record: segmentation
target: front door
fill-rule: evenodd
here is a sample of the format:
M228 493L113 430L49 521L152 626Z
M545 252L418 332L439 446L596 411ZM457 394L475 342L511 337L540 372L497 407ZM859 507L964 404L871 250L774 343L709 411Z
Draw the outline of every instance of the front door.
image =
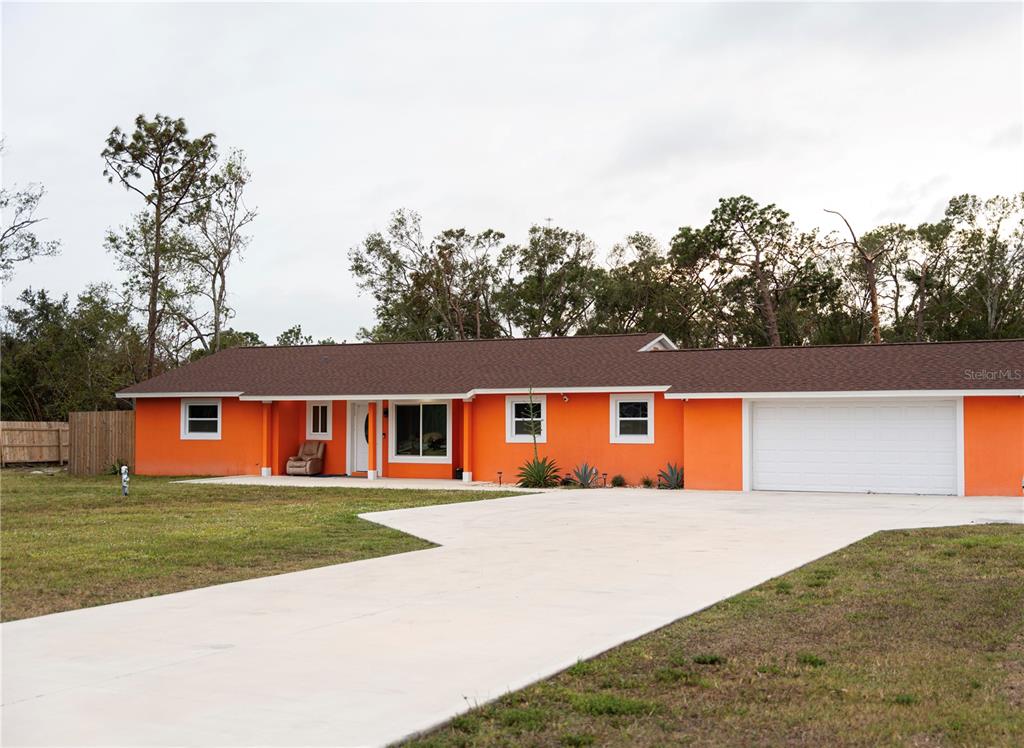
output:
M349 443L351 444L352 462L349 472L366 472L368 468L368 402L349 402Z

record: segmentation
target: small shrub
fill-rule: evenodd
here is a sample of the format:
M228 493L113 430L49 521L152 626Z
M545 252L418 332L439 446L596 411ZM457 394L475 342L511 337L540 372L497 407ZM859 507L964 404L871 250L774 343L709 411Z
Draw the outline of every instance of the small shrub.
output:
M570 734L561 735L559 739L559 744L571 748L579 748L594 745L596 741L596 736L589 734Z
M518 708L511 708L502 712L500 718L501 723L507 727L523 730L537 730L542 728L546 720L544 712L540 708L523 707Z
M518 486L529 488L547 488L559 485L560 480L558 467L553 459L545 457L543 458L534 458L522 465L517 474Z
M606 674L599 678L596 685L602 689L628 690L640 687L641 683L638 679L628 676L619 675L613 672Z
M821 667L826 664L826 660L811 653L802 653L797 656L797 661L799 664L806 665L813 667Z
M592 661L581 661L583 660L577 662L566 670L567 673L575 677L581 677L592 673L595 669Z
M892 702L899 705L903 705L907 706L916 704L919 701L915 695L906 693L899 693L892 697Z
M789 595L792 592L793 586L791 582L785 580L781 580L776 583L775 587L775 591L779 594Z
M581 488L594 488L597 484L599 472L597 468L585 462L573 469L572 478L573 482Z
M641 485L645 488L654 488L654 481L649 476L645 475L641 479Z
M811 578L806 583L808 587L816 588L825 586L832 579L837 575L836 570L829 568L819 568L813 570L810 575Z
M479 718L473 715L461 715L454 718L451 723L452 728L458 732L469 733L474 733L478 731L480 727L480 722Z
M673 490L682 489L684 484L682 468L673 463L669 463L665 468L659 471L658 476L658 484L659 488Z
M567 475L560 479L559 485L563 487L574 487L578 485L575 480L571 475Z
M702 654L693 657L693 662L702 665L720 665L726 663L726 658L717 654Z
M685 671L675 668L664 668L657 670L654 674L655 681L670 683L678 682L685 679L688 675Z
M626 481L624 477L620 474L615 474L611 479L611 485L614 487L626 487Z
M118 476L120 475L122 466L128 464L120 461L118 461L113 463L108 467L107 472L108 474Z
M592 715L600 716L631 715L652 712L656 709L655 705L642 701L605 693L595 693L593 694L575 694L570 697L571 704L576 711Z

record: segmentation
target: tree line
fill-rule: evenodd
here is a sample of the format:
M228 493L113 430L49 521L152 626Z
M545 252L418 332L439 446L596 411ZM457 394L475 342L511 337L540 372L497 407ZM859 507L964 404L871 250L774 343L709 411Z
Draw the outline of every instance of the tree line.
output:
M491 229L476 233L454 227L426 239L419 214L404 209L394 212L385 231L372 233L349 253L350 268L361 289L374 299L377 324L359 333L366 340L444 340L516 336L548 336L659 331L686 347L768 346L1024 337L1024 195L983 199L969 194L952 198L940 220L915 226L892 222L860 232L837 210L822 213L836 224L836 230L801 229L784 209L743 196L722 198L703 226L683 226L664 245L647 232L632 233L600 260L596 245L582 232L551 225L533 225L523 243L508 242L504 233Z

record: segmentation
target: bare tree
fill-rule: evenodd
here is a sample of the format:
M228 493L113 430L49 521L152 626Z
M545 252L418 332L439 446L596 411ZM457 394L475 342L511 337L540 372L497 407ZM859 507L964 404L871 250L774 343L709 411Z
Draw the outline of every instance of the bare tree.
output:
M241 259L241 254L250 239L242 231L256 218L256 211L247 207L244 200L244 191L251 178L242 151L233 151L213 180L216 188L208 203L199 206L190 219L196 235L184 260L190 266L194 292L209 299L212 309L210 316L211 328L207 333L197 324L190 324L197 334L197 339L207 353L221 350L221 334L232 312L227 302L227 273L234 259Z
M32 228L45 219L36 217L35 212L45 192L44 188L37 184L30 184L20 189L11 190L0 188L0 213L4 217L0 227L0 280L7 281L12 277L14 264L22 262L30 262L37 257L58 255L60 245L59 241L40 241ZM2 141L0 141L0 155L4 149Z
M881 335L881 320L878 287L878 264L881 259L896 248L896 244L891 241L873 241L865 243L861 240L845 217L838 211L825 209L826 212L839 216L845 225L850 236L850 240L840 242L841 245L851 247L863 266L866 287L870 304L872 342L878 344L882 342Z

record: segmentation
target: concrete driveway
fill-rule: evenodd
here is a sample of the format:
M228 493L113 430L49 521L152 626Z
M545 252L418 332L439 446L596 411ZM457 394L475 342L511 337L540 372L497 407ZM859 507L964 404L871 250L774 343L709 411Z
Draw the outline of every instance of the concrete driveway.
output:
M896 528L1023 520L1021 500L854 495L682 492L607 489L566 491L372 514L368 518L442 544L432 549L3 624L3 745L382 745L430 727L470 707L527 684L876 532Z

